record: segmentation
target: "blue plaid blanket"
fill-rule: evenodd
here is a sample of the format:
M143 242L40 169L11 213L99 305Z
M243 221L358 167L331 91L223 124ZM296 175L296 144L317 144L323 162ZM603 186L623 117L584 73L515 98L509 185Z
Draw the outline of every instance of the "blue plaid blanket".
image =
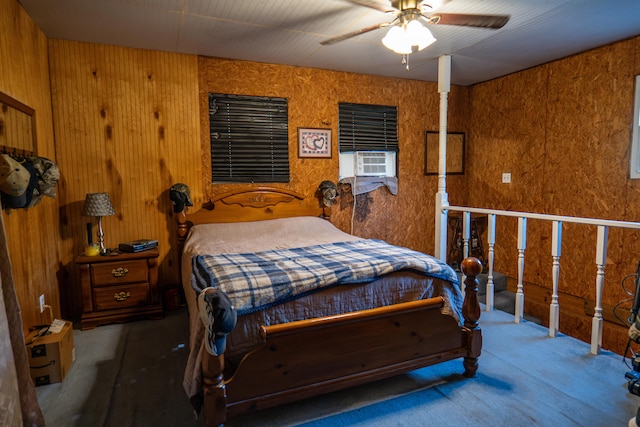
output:
M294 299L326 287L342 284L360 283L372 281L379 277L398 270L411 270L432 277L447 280L457 285L458 277L455 271L445 263L431 256L405 248L391 245L380 240L364 239L350 242L343 242L280 250L273 250L254 253L207 255L194 256L192 260L192 286L197 293L207 287L218 287L228 295L240 315L246 314L267 308L276 304ZM458 291L459 286L452 286Z

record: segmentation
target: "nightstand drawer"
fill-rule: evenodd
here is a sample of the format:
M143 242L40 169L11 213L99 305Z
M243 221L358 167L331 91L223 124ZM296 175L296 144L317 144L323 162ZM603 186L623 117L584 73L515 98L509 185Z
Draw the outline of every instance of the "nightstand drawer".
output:
M101 264L95 264L91 266L92 274L92 282L94 287L140 282L144 282L148 280L147 260L142 259L128 261L112 262Z
M98 289L94 289L94 301L96 310L108 310L128 307L141 306L149 304L149 288L147 283L134 284L123 286L103 287Z

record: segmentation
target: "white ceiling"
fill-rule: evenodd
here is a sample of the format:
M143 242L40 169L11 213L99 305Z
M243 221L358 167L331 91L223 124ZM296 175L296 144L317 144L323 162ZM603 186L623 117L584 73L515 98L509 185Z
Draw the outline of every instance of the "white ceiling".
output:
M437 41L422 51L410 55L408 71L401 63L401 56L386 49L380 41L387 31L384 27L332 45L319 45L323 40L369 26L391 21L394 16L343 0L19 0L29 15L48 37L122 46L353 72L437 82L437 58L444 54L452 55L452 83L467 86L640 34L640 0L451 0L440 8L439 12L478 14L507 14L512 18L499 30L439 25L428 25Z

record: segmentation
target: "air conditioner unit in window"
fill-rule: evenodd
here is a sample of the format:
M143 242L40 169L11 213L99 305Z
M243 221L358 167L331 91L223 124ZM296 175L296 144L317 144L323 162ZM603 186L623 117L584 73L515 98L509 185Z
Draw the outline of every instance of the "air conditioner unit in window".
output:
M356 152L354 158L356 176L372 176L376 177L395 176L396 156L396 152L384 152L367 151L363 152Z

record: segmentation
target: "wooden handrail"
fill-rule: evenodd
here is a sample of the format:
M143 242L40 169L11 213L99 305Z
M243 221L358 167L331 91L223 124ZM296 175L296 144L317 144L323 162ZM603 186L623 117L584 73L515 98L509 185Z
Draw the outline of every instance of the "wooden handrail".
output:
M492 214L500 216L518 217L551 221L558 221L572 223L601 226L636 229L640 229L640 222L632 222L591 218L582 217L566 216L516 211L511 211L492 209L455 206L445 206L442 211L452 211L485 214Z

